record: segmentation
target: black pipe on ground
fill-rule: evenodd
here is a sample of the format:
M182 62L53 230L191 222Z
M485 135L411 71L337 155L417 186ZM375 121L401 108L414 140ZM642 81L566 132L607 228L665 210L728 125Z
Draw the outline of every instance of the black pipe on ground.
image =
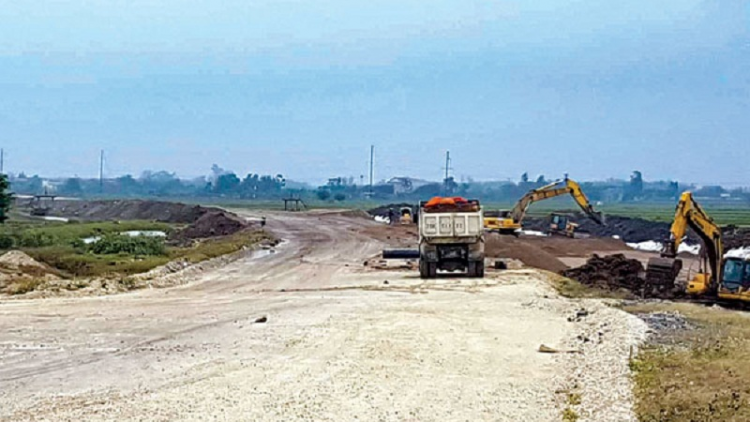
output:
M384 249L382 253L383 259L417 259L421 256L418 249Z

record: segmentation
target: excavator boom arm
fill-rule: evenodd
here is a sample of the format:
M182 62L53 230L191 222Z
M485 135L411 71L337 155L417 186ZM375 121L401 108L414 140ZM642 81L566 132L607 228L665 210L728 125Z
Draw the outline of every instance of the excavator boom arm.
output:
M594 211L593 207L583 192L579 184L571 179L566 179L563 181L558 181L530 191L519 200L511 211L511 216L514 222L521 223L524 218L529 207L535 202L568 194L570 194L578 205L586 214L590 218L599 224L604 224L600 214Z
M715 223L695 200L690 192L683 192L675 212L675 217L670 230L670 240L665 246L661 256L668 258L676 257L680 245L683 241L689 226L701 239L705 247L711 273L716 279L720 281L721 263L723 252L723 247L720 227Z

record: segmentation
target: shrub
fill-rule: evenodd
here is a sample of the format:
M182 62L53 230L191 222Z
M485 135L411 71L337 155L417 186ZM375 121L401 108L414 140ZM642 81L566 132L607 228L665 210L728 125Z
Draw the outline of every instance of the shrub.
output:
M166 249L164 241L162 238L142 236L131 237L126 235L106 235L99 240L88 245L89 252L100 255L111 254L124 254L146 256L166 255Z
M15 240L12 236L5 234L1 235L0 236L0 249L10 249L14 248L15 244Z
M58 240L56 236L40 231L28 230L30 231L23 231L16 237L15 247L32 248L52 246L58 243Z

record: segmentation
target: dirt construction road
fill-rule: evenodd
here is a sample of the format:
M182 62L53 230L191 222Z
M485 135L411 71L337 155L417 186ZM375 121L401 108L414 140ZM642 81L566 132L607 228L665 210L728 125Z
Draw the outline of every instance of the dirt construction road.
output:
M577 302L558 297L549 286L546 275L531 269L492 274L483 280L446 277L424 283L413 273L369 270L361 264L386 246L369 235L375 224L368 219L322 214L269 214L269 228L285 242L273 253L258 253L202 275L185 286L102 297L0 301L0 420L76 420L385 421L560 421L573 393L583 401L572 408L586 421L632 421L627 361L630 348L641 340L646 330L639 320L595 301ZM541 344L581 353L544 354L537 351ZM254 322L267 315L267 323Z

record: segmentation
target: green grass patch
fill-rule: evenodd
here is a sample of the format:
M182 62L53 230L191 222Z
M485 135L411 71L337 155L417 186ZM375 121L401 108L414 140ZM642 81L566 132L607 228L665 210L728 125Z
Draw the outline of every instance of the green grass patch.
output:
M170 260L169 255L153 256L138 256L125 253L117 254L98 254L84 252L71 246L60 245L40 248L27 249L23 250L37 260L59 270L69 276L80 277L103 276L115 274L131 275L147 271L157 266L165 264Z
M166 255L166 249L165 240L160 237L136 236L137 237L119 234L109 234L102 237L97 241L84 246L87 251L96 255L118 255L122 254L136 256L153 256Z
M21 249L35 259L59 271L61 276L74 277L127 276L145 272L174 260L181 259L194 263L235 252L269 238L264 232L241 232L231 236L205 240L188 247L168 246L163 238L142 236L132 237L119 233L131 231L161 231L168 233L178 230L178 226L165 223L142 221L76 223L15 221L0 227L0 250ZM33 290L39 285L33 281L24 282L14 287L17 294ZM83 244L82 238L101 237L98 242Z
M635 382L636 412L640 422L707 422L714 421L737 422L750 420L750 367L746 364L750 359L750 331L749 316L744 312L693 304L672 304L666 303L629 306L624 309L632 313L679 311L695 325L695 329L675 333L673 339L665 345L664 341L645 347L631 363Z
M176 226L165 223L144 221L82 223L42 222L19 222L15 221L0 226L0 249L25 248L33 248L64 245L71 245L85 238L110 235L128 231L163 231L167 233L176 230Z

